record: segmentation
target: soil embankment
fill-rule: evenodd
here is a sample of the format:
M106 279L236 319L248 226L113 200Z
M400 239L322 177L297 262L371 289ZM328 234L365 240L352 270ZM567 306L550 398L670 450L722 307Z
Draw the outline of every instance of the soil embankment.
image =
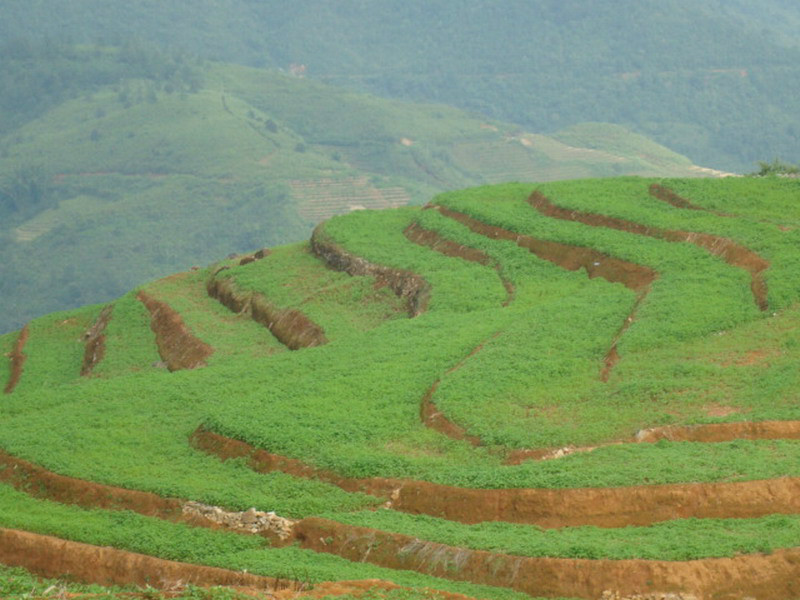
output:
M658 277L658 273L648 267L608 256L590 248L575 246L558 242L543 240L484 223L470 216L439 205L433 205L440 213L465 225L475 232L493 239L501 239L511 241L533 253L537 256L568 270L585 269L589 277L601 277L612 283L621 283L636 293L637 298L631 311L622 324L604 358L600 379L606 382L619 359L617 344L634 320L637 311L649 292L651 283Z
M417 223L412 223L403 232L406 238L415 243L429 248L446 256L460 258L471 262L475 262L485 266L489 266L495 269L507 293L507 297L502 306L508 306L513 300L515 290L513 283L504 277L500 265L484 252L444 238L437 232L423 228Z
M671 242L684 242L693 244L706 250L710 253L721 258L730 265L747 271L751 278L751 290L756 304L762 312L768 309L767 285L762 274L769 268L769 262L754 252L728 238L711 234L657 228L644 225L630 221L598 214L566 209L555 205L539 191L534 191L528 199L529 204L542 214L549 217L581 223L591 226L608 228Z
M105 330L111 318L113 310L113 304L103 308L94 324L84 335L85 351L80 376L86 376L90 375L95 366L105 357Z
M322 327L315 323L302 312L296 309L282 309L270 303L262 294L238 290L231 278L219 279L213 276L206 284L208 295L218 301L232 311L238 313L248 313L253 320L267 328L280 342L292 350L323 345L328 342Z
M262 590L273 590L298 584L290 580L258 576L246 573L167 560L107 547L101 547L28 532L0 528L0 563L10 566L18 566L44 577L62 577L67 575L82 581L106 585L148 585L163 588L172 588L177 584L190 584L206 586L242 586Z
M199 368L206 365L206 360L213 352L213 348L193 335L189 330L178 313L167 304L152 297L141 290L137 295L137 299L142 302L151 314L151 328L155 334L159 353L170 371Z
M454 547L372 529L349 526L319 518L308 518L297 526L297 538L304 548L335 554L353 561L368 562L389 568L412 570L436 576L479 584L507 587L535 596L577 597L594 600L609 592L625 596L641 595L647 598L660 598L669 593L699 600L741 599L748 597L779 600L800 595L800 549L781 550L769 555L745 555L732 558L708 559L680 562L641 560L607 560L522 557Z
M605 447L624 444L653 443L660 441L714 443L727 442L741 439L748 440L800 439L800 421L764 421L760 422L739 422L657 427L641 430L630 438L584 447L569 446L560 448L522 449L511 451L505 463L512 465L529 460L552 460L576 453L589 452Z
M29 326L26 324L21 330L9 357L10 359L10 375L8 380L4 389L4 394L11 394L18 384L22 376L24 364L27 358L24 352L24 348L29 336Z
M164 498L152 493L116 487L56 474L41 467L0 450L0 480L32 496L67 504L73 504L88 508L98 508L120 510L129 510L145 515L170 520L179 520L182 514L183 501L176 499Z
M724 217L735 217L735 215L718 211L707 209L694 204L690 201L664 186L654 183L649 186L649 191L650 195L657 199L668 203L677 208L699 211L708 212L717 216Z
M430 296L431 286L424 278L410 271L375 264L349 252L328 237L324 230L324 222L315 228L311 237L311 248L314 254L324 261L331 268L338 271L343 271L354 276L370 276L375 277L379 285L387 285L399 297L406 302L409 316L413 318L426 311Z
M800 478L787 477L776 479L726 483L700 483L647 485L607 488L543 489L468 489L421 481L390 478L349 478L310 466L301 461L273 454L200 428L192 435L191 442L194 447L225 460L232 458L245 458L252 469L261 472L279 471L301 477L316 478L338 486L347 491L366 493L389 499L392 508L405 512L430 515L464 523L495 521L534 524L547 528L586 525L605 527L624 527L630 525L644 525L680 518L749 518L773 514L800 514Z

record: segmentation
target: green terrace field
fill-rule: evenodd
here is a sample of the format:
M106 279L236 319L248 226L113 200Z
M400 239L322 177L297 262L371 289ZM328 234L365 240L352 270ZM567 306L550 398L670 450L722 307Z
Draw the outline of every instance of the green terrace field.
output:
M437 195L424 207L355 211L317 225L309 242L253 251L145 284L115 301L33 319L22 331L0 337L9 366L0 379L0 507L0 536L39 535L30 544L52 544L49 537L260 576L311 582L380 578L424 595L431 589L479 598L544 597L583 598L615 597L800 598L800 369L800 213L798 180L778 178L658 179L626 177L480 187ZM288 519L279 531L242 525L251 507ZM210 516L196 516L191 501L217 507L229 532ZM17 559L9 565L43 569Z
M442 105L392 101L268 70L196 60L182 55L139 49L64 45L56 64L35 46L15 53L0 47L0 80L16 82L0 89L0 242L5 268L0 283L0 332L7 332L41 314L114 299L141 282L264 245L272 246L306 239L317 222L355 210L418 205L439 192L487 183L614 175L691 176L699 173L688 159L616 125L585 124L566 142ZM597 142L597 138L614 139L613 148Z

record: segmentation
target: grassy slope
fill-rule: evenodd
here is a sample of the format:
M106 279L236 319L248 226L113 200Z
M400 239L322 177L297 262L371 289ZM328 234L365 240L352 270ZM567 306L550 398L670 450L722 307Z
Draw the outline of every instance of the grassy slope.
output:
M471 487L595 487L695 481L731 481L800 475L800 441L736 441L716 444L672 443L614 446L553 461L501 467L504 447L581 444L626 437L642 427L676 423L798 418L798 287L793 264L796 230L778 229L797 223L797 208L784 198L788 184L783 180L664 181L699 205L738 214L735 218L673 208L647 195L648 180L620 179L540 185L555 203L665 227L721 233L769 253L770 313L757 312L741 272L695 247L544 218L523 201L534 185L489 187L441 196L438 201L524 233L591 247L658 268L664 292L653 289L621 349L622 359L607 385L596 380L603 352L632 305L632 293L624 287L558 268L511 244L480 236L431 210L363 211L329 221L324 231L347 249L374 262L416 271L433 286L429 312L413 319L398 317L396 301L373 291L371 281L324 270L301 245L280 248L261 261L222 272L281 306L298 306L337 332L326 346L259 357L254 336L242 335L240 348L226 339L231 316L201 295L202 271L153 283L147 288L171 303L198 334L236 354L237 361L217 361L205 369L170 374L152 367L153 340L140 305L129 295L117 301L110 326L107 370L88 380L75 381L81 356L63 350L100 307L43 319L32 324L30 364L20 388L0 404L0 446L64 474L239 508L255 506L293 516L318 514L447 543L529 555L688 559L798 545L794 516L734 521L684 521L626 530L579 528L554 533L501 524L469 527L389 512L354 512L375 505L374 499L278 474L258 475L239 462L221 463L189 448L186 437L201 422L257 445L351 475L406 476ZM514 302L501 309L506 294L495 269L445 256L409 242L401 232L412 221L488 253L515 287ZM492 444L482 449L445 438L419 424L419 403L426 390L441 377L435 400L446 414ZM18 526L48 530L50 518L32 509ZM264 559L249 551L225 564L259 566ZM332 558L327 572L344 578L351 567ZM759 210L755 197L772 199L784 208ZM483 342L485 347L451 374L447 371ZM279 561L307 560L299 550L285 550ZM731 296L724 312L708 290ZM677 296L683 310L660 310L658 306L673 306ZM55 372L49 388L37 385ZM68 334L56 326L71 322ZM0 339L9 348L13 335Z

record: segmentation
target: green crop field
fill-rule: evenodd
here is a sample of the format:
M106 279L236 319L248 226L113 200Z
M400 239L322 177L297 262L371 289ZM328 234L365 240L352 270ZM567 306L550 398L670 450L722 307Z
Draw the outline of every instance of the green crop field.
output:
M488 186L437 195L426 207L355 211L320 224L309 242L245 255L148 283L115 301L33 320L19 340L17 332L0 337L0 347L19 383L0 399L0 449L68 478L55 485L38 475L20 476L8 458L0 458L0 486L0 526L169 559L310 581L379 578L401 585L493 598L530 596L600 598L605 591L623 594L686 593L699 597L799 598L800 491L800 212L798 180L778 178L709 180L624 178ZM90 482L243 512L251 507L292 519L293 536L282 542L174 522L139 505L135 513L112 510L78 491ZM99 347L92 370L80 376L89 349ZM202 362L179 363L200 348L211 349ZM758 583L746 577L751 567L763 571ZM159 302L157 310L143 304L142 293ZM279 323L301 342L290 346ZM578 577L601 567L606 575Z

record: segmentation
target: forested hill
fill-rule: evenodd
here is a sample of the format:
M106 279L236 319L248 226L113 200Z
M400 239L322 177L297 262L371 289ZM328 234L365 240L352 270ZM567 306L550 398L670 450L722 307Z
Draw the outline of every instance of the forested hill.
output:
M4 6L0 34L7 40L20 33L60 37L67 30L75 40L119 43L132 36L215 58L258 66L288 68L292 64L305 66L307 76L389 96L448 103L521 124L535 131L555 131L578 122L600 121L624 124L690 157L696 163L737 171L749 170L756 160L777 156L797 162L800 113L796 108L800 78L800 52L792 24L800 21L800 7L782 0L722 2L718 0L627 0L588 4L580 0L426 2L422 0L347 0L339 2L260 0L175 0L110 3L99 0L77 0L68 4L51 0L40 0Z

